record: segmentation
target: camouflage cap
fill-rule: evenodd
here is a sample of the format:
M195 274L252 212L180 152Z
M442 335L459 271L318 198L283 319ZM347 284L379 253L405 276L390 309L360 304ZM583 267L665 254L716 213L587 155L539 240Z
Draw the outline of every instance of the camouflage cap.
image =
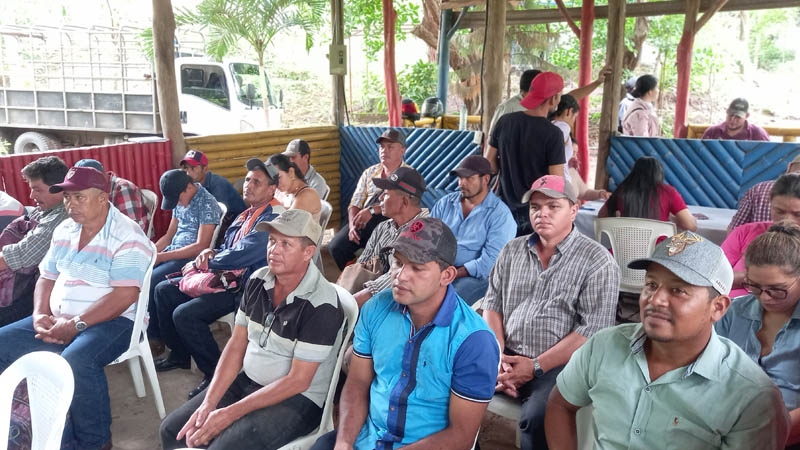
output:
M422 264L432 261L442 262L448 265L453 265L456 257L457 247L456 239L449 227L440 219L431 217L427 217L414 220L402 228L399 235L393 244L388 247L401 253L413 263Z

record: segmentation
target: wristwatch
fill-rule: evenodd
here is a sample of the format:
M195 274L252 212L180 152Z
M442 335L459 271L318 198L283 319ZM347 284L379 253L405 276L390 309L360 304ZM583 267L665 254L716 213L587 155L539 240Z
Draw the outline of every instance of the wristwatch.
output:
M75 323L75 328L78 332L82 332L83 331L88 327L87 323L81 320L80 316L75 316L73 319Z
M534 369L534 377L540 377L544 375L544 372L539 362L538 357L534 357L533 359Z
M376 211L375 210L374 205L368 208L369 212L373 215L377 215Z

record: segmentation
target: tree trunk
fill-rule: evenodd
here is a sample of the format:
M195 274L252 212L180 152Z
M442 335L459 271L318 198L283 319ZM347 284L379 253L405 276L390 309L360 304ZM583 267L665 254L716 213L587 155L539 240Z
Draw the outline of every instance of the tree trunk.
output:
M618 106L620 99L620 91L624 45L625 10L626 4L625 0L609 0L608 5L609 11L607 26L607 33L606 64L612 66L611 74L604 81L600 123L599 128L598 156L595 179L595 189L607 188L608 183L608 176L606 168L606 163L610 150L610 138L617 129Z
M700 5L700 0L686 0L686 6L683 31L677 50L677 80L675 114L673 129L673 136L676 138L685 138L687 130L686 118L687 114L690 76L691 72L693 45L696 31L697 17Z
M383 29L384 39L384 73L389 126L396 127L402 125L401 112L401 100L397 83L395 63L395 27L397 14L393 7L393 0L382 0L382 4L384 25Z
M648 36L649 30L649 18L644 16L640 17L636 17L634 24L634 33L632 40L635 49L632 51L626 48L623 60L623 68L633 71L638 65L641 56L643 44Z
M504 83L503 62L505 54L504 49L506 22L506 10L507 0L487 0L488 13L483 78L481 85L481 102L483 106L482 123L483 134L488 137L489 127L497 106L502 99L502 92Z
M594 16L594 0L584 0L582 4L582 10L580 32L579 86L585 86L591 82L592 68L592 43ZM587 181L589 167L588 146L588 118L589 100L588 96L580 100L580 107L576 123L576 135L578 146L578 155L576 155L579 162L580 174L584 181Z
M157 85L158 103L163 136L171 141L173 166L178 167L186 152L186 147L182 130L174 63L174 44L175 20L170 0L153 0L153 38Z
M270 119L269 114L270 108L268 92L268 87L267 87L265 74L266 72L264 65L263 49L258 52L259 78L259 88L261 92L262 98L262 105L264 113L266 129L270 129Z

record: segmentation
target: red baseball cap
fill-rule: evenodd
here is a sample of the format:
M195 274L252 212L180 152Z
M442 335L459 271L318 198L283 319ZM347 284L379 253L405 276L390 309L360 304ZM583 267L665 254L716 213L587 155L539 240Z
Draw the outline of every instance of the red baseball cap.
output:
M562 77L556 73L552 72L542 72L535 77L531 83L530 88L527 94L520 104L527 109L532 109L537 107L542 104L545 100L561 92L564 87L564 83Z
M540 192L552 198L565 198L569 200L573 203L578 203L578 195L571 183L567 182L563 176L551 175L546 175L533 182L530 189L526 191L522 198L522 203L528 203L531 197L534 192Z
M203 166L208 166L208 160L206 156L202 152L195 150L189 150L186 154L182 161L193 167L200 165Z

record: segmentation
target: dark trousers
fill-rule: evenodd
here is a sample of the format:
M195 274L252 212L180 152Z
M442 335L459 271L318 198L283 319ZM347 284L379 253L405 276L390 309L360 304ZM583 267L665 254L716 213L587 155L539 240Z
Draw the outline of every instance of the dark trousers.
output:
M357 244L349 239L349 224L345 222L329 243L328 249L339 269L343 270L347 263L354 259L356 251L365 247L375 227L381 222L389 218L382 215L374 215L359 232L360 242Z
M193 356L199 370L209 377L213 376L220 354L220 350L208 326L221 317L234 311L237 305L237 297L234 293L226 292L208 294L193 298L185 294L175 285L167 281L162 281L155 287L155 294L151 301L156 307L161 337L171 350L169 357L172 361L181 362L188 361Z
M548 371L541 377L537 377L519 388L519 397L522 402L522 410L519 424L521 433L521 450L548 450L544 424L546 404L551 391L556 383L557 376L565 366L559 366Z
M298 394L277 404L250 412L233 423L210 442L207 448L215 450L227 450L232 449L251 450L262 449L266 450L277 449L297 438L306 435L318 427L321 419L322 409L306 397ZM208 391L204 390L165 418L160 427L160 434L163 450L169 450L186 447L185 439L177 442L176 436L190 417L202 403ZM263 387L251 380L242 371L222 397L217 408L222 408L232 404Z
M182 267L187 263L194 259L178 259L164 262L155 266L152 273L149 294L148 312L150 320L148 325L147 334L149 339L162 339L159 323L158 312L155 305L154 296L155 289L158 284L166 279L166 276L176 272L180 272Z
M337 432L338 431L334 430L321 436L313 445L310 450L333 450L335 446L337 436Z

